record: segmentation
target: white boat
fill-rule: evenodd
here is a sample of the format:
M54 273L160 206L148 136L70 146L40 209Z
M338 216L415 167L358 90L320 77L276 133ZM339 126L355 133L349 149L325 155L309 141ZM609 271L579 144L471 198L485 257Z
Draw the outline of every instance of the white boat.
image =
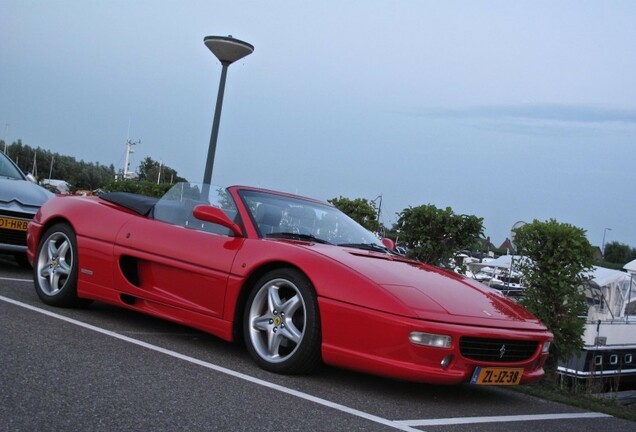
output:
M580 379L600 378L602 380L609 379L625 381L636 380L636 277L632 273L598 267L594 267L591 280L585 286L588 309L585 318L585 331L583 337L584 346L581 352L558 366L558 371L564 375Z
M468 263L468 267L473 274L473 278L491 287L502 291L504 294L514 296L522 295L523 290L522 275L518 270L521 262L527 258L516 255L504 255L492 260L484 260L481 262Z

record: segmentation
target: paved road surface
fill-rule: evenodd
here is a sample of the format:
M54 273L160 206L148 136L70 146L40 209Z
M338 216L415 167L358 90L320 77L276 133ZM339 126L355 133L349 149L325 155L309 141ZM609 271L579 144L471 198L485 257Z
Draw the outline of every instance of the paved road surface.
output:
M0 431L206 431L210 430L307 431L511 431L568 431L603 430L615 432L636 432L635 423L535 398L502 388L477 387L468 385L449 387L399 382L327 367L312 376L289 377L269 373L257 368L240 345L227 343L195 330L98 303L82 310L52 308L41 303L34 292L30 271L20 268L9 258L0 256Z

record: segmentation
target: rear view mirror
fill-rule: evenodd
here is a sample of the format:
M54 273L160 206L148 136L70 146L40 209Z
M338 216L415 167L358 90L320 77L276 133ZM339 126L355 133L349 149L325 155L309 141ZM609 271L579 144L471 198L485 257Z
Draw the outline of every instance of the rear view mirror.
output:
M200 220L220 225L230 229L236 236L241 237L243 234L241 228L230 219L224 211L217 207L208 205L199 205L194 208L193 213L194 217Z
M383 238L382 241L383 245L392 251L395 251L395 242L392 240L388 238Z

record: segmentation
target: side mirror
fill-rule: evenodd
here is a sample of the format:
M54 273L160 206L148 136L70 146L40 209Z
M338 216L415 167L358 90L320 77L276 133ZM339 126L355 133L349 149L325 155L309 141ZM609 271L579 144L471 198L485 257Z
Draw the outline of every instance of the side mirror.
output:
M388 238L383 238L382 241L383 245L388 249L392 251L395 251L395 242Z
M224 211L217 207L206 205L197 205L193 211L193 216L200 220L220 225L229 229L238 237L242 237L243 235L241 228L230 219Z

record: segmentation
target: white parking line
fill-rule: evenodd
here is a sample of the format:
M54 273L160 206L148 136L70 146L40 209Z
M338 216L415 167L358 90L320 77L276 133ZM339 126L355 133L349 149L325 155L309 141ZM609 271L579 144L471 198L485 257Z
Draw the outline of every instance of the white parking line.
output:
M414 427L506 422L549 420L563 420L581 418L589 418L612 417L607 414L592 412L552 414L505 416L470 417L412 420L390 420L298 391L207 362L170 350L77 320L2 296L0 296L0 300L70 323L87 329L188 362L243 380L296 397L355 416L399 430L411 432L424 432L420 429L414 429Z
M410 426L432 426L453 425L470 424L487 423L510 422L527 421L550 420L563 420L583 418L592 418L613 417L607 414L594 412L584 412L580 413L561 413L549 414L527 415L505 416L469 417L447 418L420 420L395 421L398 423Z
M0 280L4 280L16 282L28 282L33 283L33 279L20 279L14 278L0 277Z
M333 402L291 389L210 363L173 351L129 337L95 326L42 309L2 296L0 296L0 300L70 323L102 334L182 360L265 387L318 404L377 423L402 431L413 432L422 432L421 429L415 429L407 425L402 424Z

